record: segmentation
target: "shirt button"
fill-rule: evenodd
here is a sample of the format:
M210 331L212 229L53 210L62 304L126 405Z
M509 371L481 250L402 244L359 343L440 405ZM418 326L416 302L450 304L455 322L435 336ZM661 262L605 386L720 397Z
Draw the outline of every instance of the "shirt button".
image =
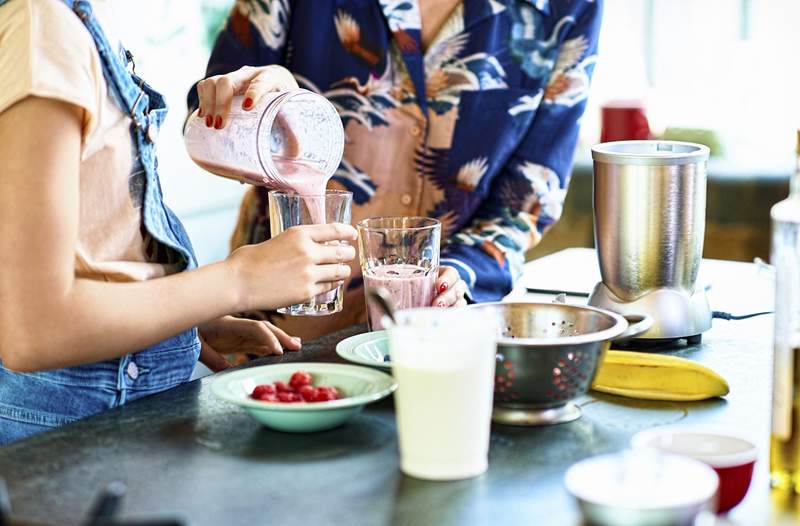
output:
M401 197L401 203L405 206L407 206L411 204L413 199L411 195L407 194L403 194Z
M126 370L127 374L132 380L136 380L138 378L139 374L139 370L137 365L133 362L129 362L129 363Z
M411 135L416 137L420 135L422 131L422 130L419 126L415 125L411 127L409 131L410 131Z

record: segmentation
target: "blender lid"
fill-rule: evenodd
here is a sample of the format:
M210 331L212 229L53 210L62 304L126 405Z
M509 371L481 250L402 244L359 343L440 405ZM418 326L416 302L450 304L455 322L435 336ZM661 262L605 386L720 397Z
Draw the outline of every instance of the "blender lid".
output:
M617 141L598 144L592 148L592 157L594 161L610 164L654 166L679 165L708 161L710 151L708 147L700 144L676 141L654 140L632 140L630 141Z

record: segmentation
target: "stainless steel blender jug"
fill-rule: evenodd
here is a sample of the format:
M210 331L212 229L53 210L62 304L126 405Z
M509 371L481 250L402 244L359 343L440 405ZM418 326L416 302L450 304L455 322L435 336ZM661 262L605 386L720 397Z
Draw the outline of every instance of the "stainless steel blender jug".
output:
M597 145L592 150L594 165L594 231L602 281L598 283L590 297L589 304L623 314L646 314L655 318L652 328L638 338L655 340L685 338L690 344L699 342L703 332L711 327L711 312L704 289L697 284L698 269L702 258L705 224L706 186L706 168L709 152L706 146L684 142L649 140L610 142Z

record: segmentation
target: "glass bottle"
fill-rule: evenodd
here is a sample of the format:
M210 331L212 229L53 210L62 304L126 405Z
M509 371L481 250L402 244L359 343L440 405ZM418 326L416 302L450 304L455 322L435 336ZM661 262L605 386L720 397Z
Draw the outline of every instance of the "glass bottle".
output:
M797 143L797 167L791 180L789 197L775 205L771 210L772 228L771 262L776 268L773 390L772 426L770 456L771 483L774 488L789 492L800 493L800 130L798 130Z

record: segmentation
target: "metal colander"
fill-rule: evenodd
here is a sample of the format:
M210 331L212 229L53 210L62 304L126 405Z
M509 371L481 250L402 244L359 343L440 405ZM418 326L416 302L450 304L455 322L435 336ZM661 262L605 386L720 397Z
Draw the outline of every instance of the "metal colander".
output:
M522 425L537 425L567 422L580 417L580 409L570 402L587 391L596 374L601 358L613 339L632 336L640 328L635 325L629 328L626 319L617 314L593 307L553 303L493 303L476 305L470 308L487 309L487 316L498 315L501 334L497 348L497 361L493 420L499 423Z

